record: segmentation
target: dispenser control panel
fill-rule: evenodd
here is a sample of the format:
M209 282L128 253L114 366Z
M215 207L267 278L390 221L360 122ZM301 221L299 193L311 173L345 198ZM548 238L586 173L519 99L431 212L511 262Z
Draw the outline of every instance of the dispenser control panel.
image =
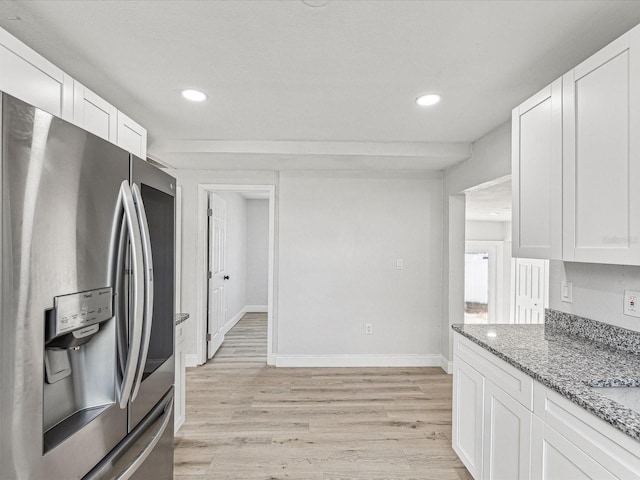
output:
M74 330L99 323L109 319L113 316L112 310L113 298L112 288L104 288L95 290L55 297L55 331L51 337L55 337Z

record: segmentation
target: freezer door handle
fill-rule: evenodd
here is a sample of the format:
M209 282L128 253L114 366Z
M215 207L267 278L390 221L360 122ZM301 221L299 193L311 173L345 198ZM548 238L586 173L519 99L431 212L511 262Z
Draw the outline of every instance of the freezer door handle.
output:
M154 449L161 438L173 417L172 414L174 401L173 396L165 407L162 419L155 422L155 423L159 423L159 428L156 430L154 435L146 445L142 451L122 474L117 477L118 480L127 480L131 478L144 462Z
M119 405L123 410L127 406L134 383L136 371L139 361L143 324L143 305L144 287L142 282L143 274L143 259L140 227L130 186L127 181L122 181L119 198L124 211L125 224L128 231L131 244L131 263L133 272L132 307L133 312L128 353L123 375L122 383L119 390Z
M111 479L126 480L131 478L154 450L173 419L173 387L131 433L119 444L97 465L85 476L82 480L94 480Z
M131 402L136 399L141 384L148 353L151 334L151 325L153 314L154 291L153 276L153 264L150 237L147 218L141 194L137 184L134 184L132 188L133 197L140 226L140 231L142 239L142 245L144 269L144 319L142 335L141 353L139 357L136 378L131 398Z

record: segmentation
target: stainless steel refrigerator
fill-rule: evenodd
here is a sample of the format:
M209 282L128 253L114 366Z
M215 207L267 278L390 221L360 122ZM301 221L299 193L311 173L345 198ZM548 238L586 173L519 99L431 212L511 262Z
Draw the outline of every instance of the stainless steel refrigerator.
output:
M171 479L173 470L174 294L174 178L107 141L1 92L0 200L0 479L86 479L109 478Z

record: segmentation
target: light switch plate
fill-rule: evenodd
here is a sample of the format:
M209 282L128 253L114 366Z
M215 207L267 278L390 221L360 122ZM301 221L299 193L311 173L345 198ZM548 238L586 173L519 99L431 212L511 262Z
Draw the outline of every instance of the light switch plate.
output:
M572 282L562 281L561 282L561 298L562 302L568 303L572 303Z
M629 316L640 317L640 292L636 291L624 290L624 301L623 314Z
M397 259L396 262L396 269L401 270L403 269L404 265L403 259Z

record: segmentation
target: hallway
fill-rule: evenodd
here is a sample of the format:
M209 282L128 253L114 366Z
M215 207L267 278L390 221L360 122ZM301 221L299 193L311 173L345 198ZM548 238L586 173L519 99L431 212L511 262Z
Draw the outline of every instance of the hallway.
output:
M331 479L378 480L471 479L451 448L451 377L438 368L274 368L266 365L266 314L247 314L226 334L224 344L207 365L187 370L187 419L176 438L175 463L175 478L182 480L243 480L272 479L327 480Z

